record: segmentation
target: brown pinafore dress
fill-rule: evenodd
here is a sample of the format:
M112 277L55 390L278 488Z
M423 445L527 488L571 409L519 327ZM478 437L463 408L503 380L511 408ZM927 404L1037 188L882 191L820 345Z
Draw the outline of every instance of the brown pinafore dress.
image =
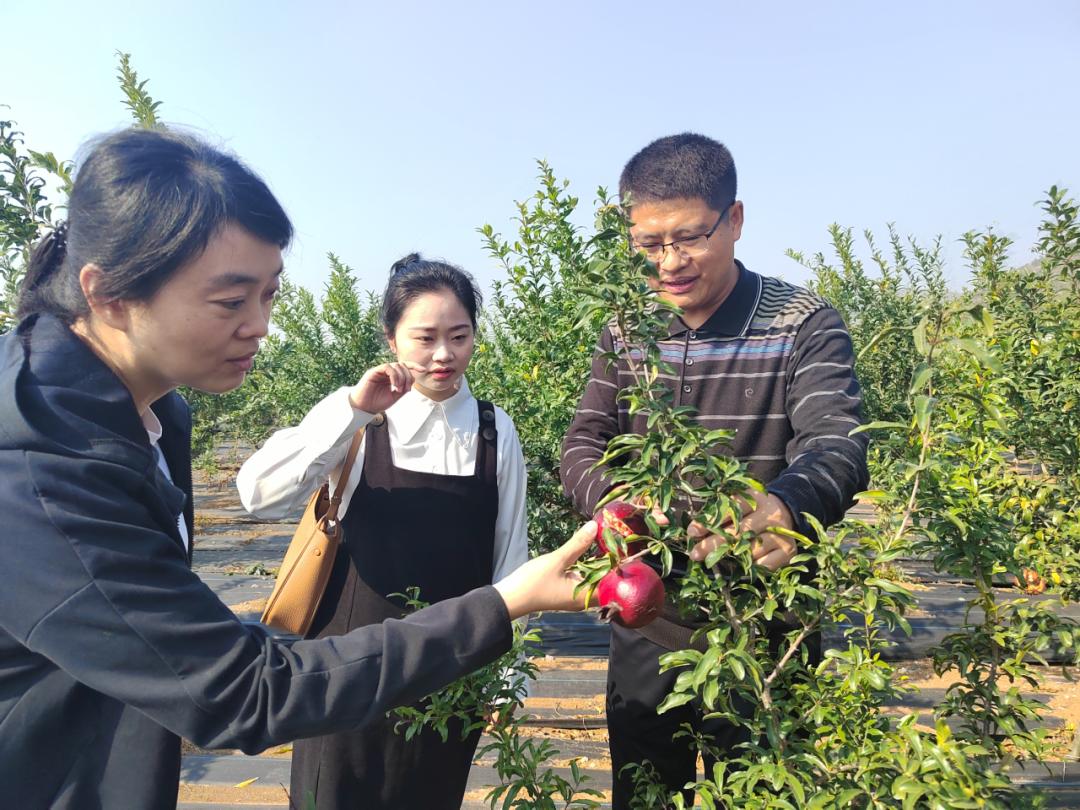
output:
M439 475L394 467L387 425L379 417L366 428L363 472L342 523L345 541L308 637L331 636L404 615L401 599L388 597L417 585L422 600L431 604L492 583L495 523L498 511L497 450L494 407L479 400L480 426L476 464L473 475ZM461 726L452 726L445 744L437 733L425 730L408 741L394 730L395 719L381 718L360 730L297 741L294 746L290 797L293 808L307 808L306 795L314 794L317 810L459 810L480 731L461 740Z

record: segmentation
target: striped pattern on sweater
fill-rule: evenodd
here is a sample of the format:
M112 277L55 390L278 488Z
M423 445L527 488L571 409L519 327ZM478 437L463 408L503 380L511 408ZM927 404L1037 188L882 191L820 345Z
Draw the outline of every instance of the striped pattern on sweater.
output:
M663 359L672 369L659 376L674 391L676 404L694 406L701 425L737 431L727 451L747 463L750 473L787 504L801 532L809 529L801 514L809 513L827 525L839 521L855 493L867 487L866 434L848 435L861 421L861 393L853 371L854 359L850 337L838 313L820 297L781 280L755 274L740 266L740 278L734 291L707 322L694 331L677 319L659 344ZM633 382L624 357L611 366L601 356L617 345L610 326L603 329L587 386L562 447L561 479L578 511L591 516L598 501L612 486L604 468L593 469L608 443L617 434L645 431L645 417L630 418L626 405L617 399L619 390Z

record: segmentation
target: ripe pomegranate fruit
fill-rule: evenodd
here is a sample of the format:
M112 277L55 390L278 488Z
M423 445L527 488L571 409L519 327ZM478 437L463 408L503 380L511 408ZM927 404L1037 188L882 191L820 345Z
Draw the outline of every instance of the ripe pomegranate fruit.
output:
M599 581L596 592L601 609L600 614L603 620L616 622L628 628L638 628L647 625L660 614L665 596L665 589L660 577L653 569L638 559L629 563L615 567Z
M597 525L597 534L596 541L602 554L608 554L609 550L604 538L604 529L610 529L625 538L632 535L639 535L648 536L648 527L640 509L626 502L616 500L605 505L596 512L594 519ZM627 545L627 553L632 555L646 546L645 541L634 541Z

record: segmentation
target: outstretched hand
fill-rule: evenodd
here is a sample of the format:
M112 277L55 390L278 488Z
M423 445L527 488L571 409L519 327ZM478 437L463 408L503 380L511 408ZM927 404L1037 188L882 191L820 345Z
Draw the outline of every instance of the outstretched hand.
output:
M353 408L374 414L384 411L394 404L412 388L414 380L414 373L422 373L428 370L421 366L408 362L394 362L380 365L367 370L350 392L349 401Z
M575 595L575 588L581 580L580 576L569 569L595 541L597 528L595 522L589 521L576 531L574 535L558 549L530 560L494 585L506 603L511 620L531 613L548 610L579 611L585 608L585 590Z

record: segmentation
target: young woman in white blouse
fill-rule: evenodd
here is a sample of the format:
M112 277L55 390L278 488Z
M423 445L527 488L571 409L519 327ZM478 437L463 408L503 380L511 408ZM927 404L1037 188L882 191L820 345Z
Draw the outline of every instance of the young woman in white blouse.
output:
M396 594L416 585L424 602L435 603L500 579L527 560L525 464L514 424L503 410L473 397L463 376L473 353L480 296L471 277L455 266L410 255L395 263L383 298L382 318L387 340L398 361L367 370L357 385L336 390L316 405L298 426L278 431L240 470L237 483L245 508L260 516L281 517L301 507L326 478L335 475L358 428L367 430L343 493L341 509L345 543L311 631L312 638L333 635L404 613ZM462 740L453 730L445 744L436 733L420 734L406 742L388 719L357 732L297 741L293 751L292 794L300 802L311 791L320 810L355 808L460 808L479 731Z

